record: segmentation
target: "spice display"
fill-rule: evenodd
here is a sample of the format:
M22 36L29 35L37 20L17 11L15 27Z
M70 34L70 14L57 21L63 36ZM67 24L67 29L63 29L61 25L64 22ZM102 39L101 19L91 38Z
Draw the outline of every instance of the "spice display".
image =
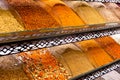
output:
M17 55L8 55L10 56L6 56L0 57L0 80L29 80L25 73L24 72L23 68L21 67L23 67L23 63L19 63L21 62L19 61L14 57Z
M111 55L114 59L120 59L120 45L115 42L111 37L103 37L101 38L95 39L107 53Z
M89 2L90 5L98 11L101 15L102 16L106 19L107 22L120 22L119 18L108 8L102 3L100 2Z
M120 8L117 4L113 3L105 3L106 6L112 11L113 11L116 16L120 19ZM120 22L120 21L119 20L119 22Z
M59 18L60 22L61 20L62 27L71 26L77 26L84 25L84 23L81 18L77 15L76 14L74 11L71 11L73 10L66 5L64 5L66 4L59 0L42 0L43 2L51 7L51 12L53 15L54 13L56 17Z
M67 1L66 3L79 15L82 20L83 18L83 21L87 24L96 24L105 23L106 21L99 13L86 2L84 1Z
M78 50L66 49L64 53L62 54L61 54L67 63L70 68L74 78L76 76L78 75L89 71L94 69L94 68L90 62L89 61L85 53L82 52Z
M19 3L16 2L16 0L12 0L10 3L19 14L23 21L26 29L29 30L39 29L44 28L49 28L58 27L61 25L54 19L55 18L51 16L44 8L46 5L42 4L38 4L33 1L29 0L31 1L22 1L18 0Z
M10 11L6 10L0 9L0 33L6 33L10 32L23 31L24 29L25 28L18 23L20 22L17 22L17 21L13 15L12 15Z
M43 50L37 50L29 52L21 53L20 56L22 56L24 63L25 61L26 66L24 68L25 71L31 80L67 80L70 76L69 74L61 63L59 63L57 59L46 49L41 49Z
M111 56L108 55L100 46L101 45L97 45L99 44L94 40L86 40L88 41L77 42L76 45L82 49L87 55L88 58L94 66L95 67L99 67L103 65L107 64L113 61L113 58L112 60Z

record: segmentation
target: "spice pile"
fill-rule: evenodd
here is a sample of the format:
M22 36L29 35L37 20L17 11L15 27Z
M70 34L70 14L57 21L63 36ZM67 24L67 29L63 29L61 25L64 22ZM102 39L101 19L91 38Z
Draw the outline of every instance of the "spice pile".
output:
M102 49L98 43L94 40L89 40L85 41L75 43L78 45L76 46L78 46L86 53L89 60L92 64L94 67L99 67L109 63L113 61L114 60L110 57L112 56L107 55L109 54L105 52L104 49Z
M42 0L43 2L51 7L51 12L52 14L56 14L55 17L59 18L60 22L61 20L62 27L73 26L73 27L76 26L84 25L84 23L82 19L77 15L76 14L73 10L72 12L72 9L68 7L65 3L59 0Z
M84 1L70 1L66 2L68 5L70 7L75 11L86 24L96 24L105 23L106 21L99 13L86 2Z
M19 24L19 23L11 13L9 10L0 9L0 33L6 33L10 32L23 31L24 29L24 27Z
M118 17L108 8L107 9L107 5L106 7L103 3L97 2L89 2L90 6L91 6L97 10L100 14L102 16L105 18L107 22L119 22L120 21Z
M69 74L61 63L59 63L59 62L48 50L44 49L40 50L39 50L23 53L20 54L20 55L25 63L26 65L25 64L24 69L30 79L32 80L36 79L34 80L66 80L71 77L70 76Z
M82 74L94 69L94 68L91 63L88 59L85 53L82 52L78 50L73 50L69 48L67 49L66 49L64 53L61 54L67 63L70 68L71 72L72 72L73 76L74 77L80 74Z
M111 55L114 59L120 59L120 45L115 42L111 37L105 37L101 38L95 39L107 53Z
M41 4L36 3L33 1L19 1L19 4L18 1L16 5L16 0L15 2L14 0L10 2L11 6L15 7L14 8L19 14L22 19L25 26L25 29L30 30L38 29L45 28L49 28L58 27L61 25L54 19L55 18L51 16L53 15L51 15L44 9L46 5L45 4L39 5Z

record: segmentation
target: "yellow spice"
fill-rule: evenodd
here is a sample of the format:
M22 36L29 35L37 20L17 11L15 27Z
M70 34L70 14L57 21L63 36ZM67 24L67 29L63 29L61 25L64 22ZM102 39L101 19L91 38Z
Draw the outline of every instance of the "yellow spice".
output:
M22 31L24 30L23 26L21 26L10 12L11 11L5 10L0 9L0 33L4 33L7 32L5 33L9 32Z
M82 51L77 50L67 49L62 55L70 68L73 75L73 76L77 76L78 75L89 71L93 69L94 69L94 68L87 58L86 54L81 52Z

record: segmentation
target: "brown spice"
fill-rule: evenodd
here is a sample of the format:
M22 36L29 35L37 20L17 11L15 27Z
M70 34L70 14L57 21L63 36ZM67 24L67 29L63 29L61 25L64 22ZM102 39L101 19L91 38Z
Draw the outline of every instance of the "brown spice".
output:
M90 5L98 11L101 15L102 16L106 19L107 22L120 22L119 18L108 8L106 8L108 7L103 4L99 2L89 2Z
M88 58L95 67L99 67L103 65L107 64L113 61L113 58L112 60L111 56L108 55L98 44L95 40L89 40L85 41L79 42L76 43L78 47L79 47L86 53Z
M86 2L84 1L70 1L66 2L68 5L69 6L75 11L86 24L96 24L105 23L106 21L99 13Z
M111 37L103 37L101 38L95 39L107 53L108 53L115 59L120 59L120 45L115 42Z
M23 65L25 65L23 63L19 63L19 62L16 58L18 57L15 55L7 55L9 56L4 56L0 57L0 80L29 80L25 73L23 69Z

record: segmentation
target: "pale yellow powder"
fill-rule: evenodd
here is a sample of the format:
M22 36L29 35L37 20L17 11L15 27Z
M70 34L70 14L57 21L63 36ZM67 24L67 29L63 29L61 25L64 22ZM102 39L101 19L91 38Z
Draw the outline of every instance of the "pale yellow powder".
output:
M10 32L23 31L24 29L24 27L20 25L11 13L10 11L6 10L4 10L0 9L0 33L6 33Z

